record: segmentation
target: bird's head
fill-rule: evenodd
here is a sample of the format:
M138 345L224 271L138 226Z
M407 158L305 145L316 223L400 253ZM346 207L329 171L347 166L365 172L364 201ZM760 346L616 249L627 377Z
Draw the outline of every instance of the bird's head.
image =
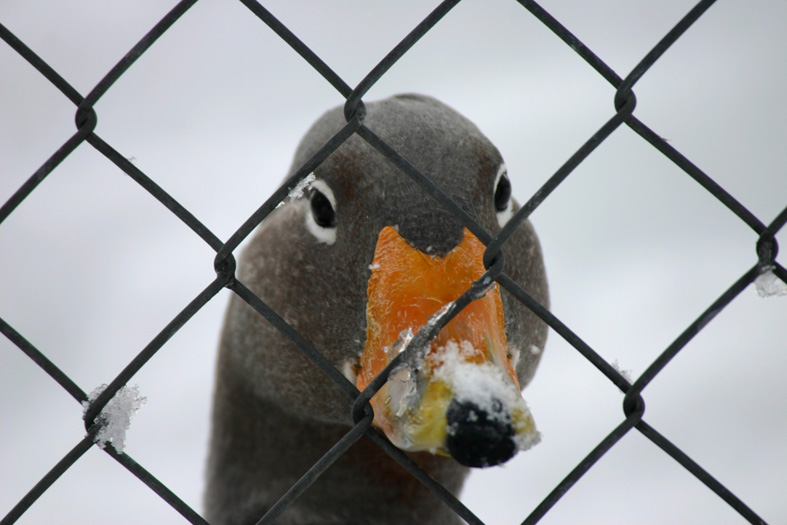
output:
M491 280L475 284L475 299L432 337L420 343L416 335L435 326L455 301L485 275L484 245L462 222L365 140L354 134L314 170L304 195L265 222L285 221L291 242L278 250L298 272L294 279L308 289L308 298L282 297L303 305L289 308L284 315L363 390L395 358L389 377L371 401L376 424L396 446L408 451L426 451L451 456L468 467L499 464L538 441L537 430L520 392L534 374L546 336L545 324ZM406 94L368 105L364 125L435 183L489 233L495 235L518 208L511 196L511 183L498 150L471 122L435 99ZM504 248L504 272L544 305L549 301L539 243L528 220L513 233ZM302 141L292 166L296 170L346 124L340 108L321 117ZM305 382L294 375L290 378L318 398L321 382L311 377ZM286 375L283 364L271 361L266 370L280 369ZM269 228L268 238L282 234L282 229Z

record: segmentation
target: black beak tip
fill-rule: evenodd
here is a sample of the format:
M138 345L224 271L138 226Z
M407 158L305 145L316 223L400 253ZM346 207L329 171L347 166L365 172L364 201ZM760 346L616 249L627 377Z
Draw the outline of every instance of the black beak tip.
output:
M460 402L453 400L450 405L446 414L448 427L446 447L448 451L454 459L465 466L474 467L484 467L498 465L504 463L516 454L517 447L513 439L514 434L509 415L503 410L502 403L498 402L493 403L492 414L471 401Z

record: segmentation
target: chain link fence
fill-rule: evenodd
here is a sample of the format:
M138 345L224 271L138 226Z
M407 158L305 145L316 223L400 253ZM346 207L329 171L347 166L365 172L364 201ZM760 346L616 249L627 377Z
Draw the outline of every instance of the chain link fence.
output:
M226 289L238 294L281 330L291 336L298 348L329 375L336 372L307 341L234 278L234 254L253 229L282 201L296 184L353 133L357 133L432 195L439 204L460 213L456 205L425 177L363 124L363 100L423 38L451 24L451 11L458 8L459 0L442 2L418 22L355 86L305 42L305 36L281 21L264 6L252 0L242 0L248 23L255 23L258 31L271 31L301 57L292 56L293 68L307 65L320 76L310 79L314 89L333 89L338 102L344 100L348 126L225 236L216 232L177 195L169 192L102 133L100 101L112 96L117 82L127 75L132 76L136 62L160 46L167 46L166 37L185 23L197 0L180 2L162 18L90 89L82 92L10 28L0 24L0 34L8 49L28 62L30 66L75 107L76 131L43 159L40 168L5 196L0 213L0 233L39 192L43 192L69 158L91 147L139 186L162 207L190 231L178 235L192 235L211 249L216 275L202 281L200 293L186 299L162 329L137 349L120 373L106 379L107 388L96 397L84 415L87 434L56 460L11 508L1 509L4 525L24 518L59 480L84 461L103 425L99 415L114 395L144 369L154 368L179 334ZM753 213L715 179L637 116L640 102L635 96L635 87L679 40L690 37L693 27L720 8L705 0L685 9L662 38L624 75L615 71L565 25L536 2L520 1L516 7L552 33L553 42L561 42L612 88L614 108L552 173L532 175L536 189L530 199L515 189L524 206L499 236L488 240L486 260L492 261L514 227L541 209L580 172L579 167L618 130L627 129L649 147L679 168L683 178L695 181L737 227L747 229L756 243L751 243L750 262L683 326L668 337L670 343L651 355L642 372L630 377L597 345L588 343L573 323L542 307L497 268L495 275L501 286L547 322L553 331L547 353L552 352L558 339L568 344L600 376L621 392L624 412L570 469L558 473L559 482L516 521L536 524L560 506L581 480L591 477L603 457L620 446L626 436L638 433L714 494L720 505L729 507L733 515L751 523L764 523L767 518L733 488L728 477L719 477L647 417L645 389L670 367L676 355L690 352L695 338L748 289L757 285L779 292L780 283L787 283L787 270L779 263L777 239L787 221L787 206L771 217ZM369 428L370 419L362 417L365 403L381 384L374 383L356 399L357 425L261 521L270 523L354 442L366 435L406 467L469 523L482 523L470 504L464 505L417 468L407 457ZM51 382L80 404L85 403L92 387L73 380L50 347L36 343L40 335L14 322L15 312L0 311L0 330L11 343L3 352L26 355ZM141 460L107 446L103 451L191 523L204 523L195 501L185 502ZM12 245L3 246L5 265L16 265ZM3 437L26 430L24 426L2 425ZM561 382L542 369L533 382ZM3 356L4 377L11 378L15 371L4 364L19 362ZM274 82L288 82L286 72L277 71ZM777 411L771 415L774 428L784 416ZM550 271L549 239L542 231ZM740 348L716 348L719 354L734 352ZM55 214L37 218L41 221L57 221ZM639 467L636 475L648 477L647 467ZM549 271L553 286L560 273ZM177 70L162 75L163 85ZM106 301L111 302L111 288L108 284ZM263 48L243 52L265 54ZM495 96L493 85L484 96ZM90 252L84 261L96 263ZM763 391L764 398L780 392ZM538 54L538 50L524 50L520 53ZM83 518L64 516L64 522ZM776 199L787 204L787 194ZM22 402L3 399L2 404ZM34 416L46 420L46 412ZM16 79L3 78L4 85ZM85 197L100 200L100 194ZM769 498L780 498L776 490ZM741 479L730 480L739 487Z

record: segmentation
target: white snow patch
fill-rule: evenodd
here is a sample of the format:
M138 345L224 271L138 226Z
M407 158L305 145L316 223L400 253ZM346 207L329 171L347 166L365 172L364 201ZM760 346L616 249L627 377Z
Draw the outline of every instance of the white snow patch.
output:
M435 379L442 380L451 387L457 401L462 402L471 402L491 415L499 413L499 407L495 406L501 401L505 406L513 406L521 397L515 389L507 386L507 380L501 371L490 362L478 363L467 362L464 356L471 355L475 352L472 345L469 341L455 342L451 341L436 354L435 358L439 363L434 374Z
M426 324L423 328L433 329L449 311L454 305L455 301L451 301L446 303L436 312L430 317Z
M402 417L407 411L411 407L415 405L419 397L417 389L417 374L412 370L410 366L404 364L396 367L389 375L387 388L390 397L391 409L396 417Z
M435 363L434 379L441 380L449 385L457 402L472 402L490 418L511 418L513 408L520 411L525 418L532 419L528 408L521 395L499 368L490 362L478 363L468 362L466 357L474 354L475 350L469 341L458 342L450 341L436 353L427 357ZM514 440L520 450L526 450L540 441L540 434L536 431L515 435Z
M398 337L394 344L388 347L384 347L384 351L389 354L389 363L394 358L406 350L415 335L412 328L407 328L399 333Z
M509 359L511 367L516 371L521 357L521 350L517 347L509 346Z
M356 384L357 380L357 371L359 367L357 359L348 359L343 363L341 371L346 378L354 385Z
M517 447L521 451L525 451L529 449L538 444L541 440L541 433L537 431L530 433L515 433L513 440Z
M774 266L768 266L762 270L760 274L754 281L757 292L761 297L766 298L787 295L787 285L773 273Z
M140 395L138 384L132 387L123 386L107 404L98 417L101 427L94 440L102 450L109 441L118 453L122 453L125 447L126 434L130 426L130 421L133 416L145 403L147 399ZM95 401L102 392L106 389L107 385L103 384L92 391L89 396L88 401L83 402L83 417L91 403Z
M290 190L286 199L280 202L277 206L277 208L289 202L292 202L296 200L301 198L304 194L311 186L315 182L315 177L314 173L311 173L299 181L297 185Z
M616 358L610 365L630 383L633 383L632 374L632 370L625 369L624 370Z

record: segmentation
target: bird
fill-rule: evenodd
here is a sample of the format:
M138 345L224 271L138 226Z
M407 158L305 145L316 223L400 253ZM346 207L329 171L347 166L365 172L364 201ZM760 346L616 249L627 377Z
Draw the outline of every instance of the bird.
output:
M406 351L415 334L437 318L484 273L484 244L458 219L363 138L354 133L305 178L306 184L262 221L239 257L236 279L258 296L361 390L395 357L406 353L372 401L375 428L451 492L458 495L470 468L500 464L540 440L531 413L519 392L532 380L545 346L547 325L493 281L421 351ZM292 342L234 293L227 308L218 351L204 497L205 518L214 525L255 523L352 425L352 398L299 352ZM429 96L409 92L366 104L363 124L433 182L491 235L496 235L519 208L500 152L476 125L449 106ZM371 441L362 437L281 515L277 523L460 524L454 512ZM524 220L503 246L504 273L547 308L549 296L541 245L530 220ZM319 117L298 145L289 174L293 174L348 123L340 106Z

